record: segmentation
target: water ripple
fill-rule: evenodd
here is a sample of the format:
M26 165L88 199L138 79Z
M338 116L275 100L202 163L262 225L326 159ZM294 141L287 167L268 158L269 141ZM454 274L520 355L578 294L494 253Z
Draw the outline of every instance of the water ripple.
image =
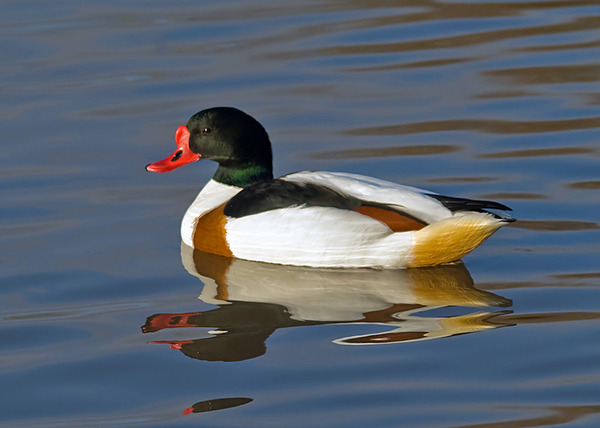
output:
M529 121L518 121L483 119L463 119L432 121L362 128L358 128L347 131L347 135L393 135L412 134L432 132L459 131L476 131L494 134L521 134L553 132L561 132L579 130L600 128L600 117L593 117L589 118L579 118L559 120ZM593 151L587 148L586 153Z

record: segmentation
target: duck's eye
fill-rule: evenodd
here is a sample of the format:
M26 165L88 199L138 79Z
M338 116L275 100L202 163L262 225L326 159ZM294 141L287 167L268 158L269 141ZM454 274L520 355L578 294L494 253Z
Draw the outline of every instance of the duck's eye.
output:
M212 128L208 127L206 127L202 129L202 133L204 134L208 134L208 133L212 132Z

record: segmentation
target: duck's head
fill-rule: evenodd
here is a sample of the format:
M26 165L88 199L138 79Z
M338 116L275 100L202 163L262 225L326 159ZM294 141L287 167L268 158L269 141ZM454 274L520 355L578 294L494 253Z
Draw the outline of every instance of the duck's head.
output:
M167 172L184 165L203 159L210 159L219 163L219 167L213 178L225 184L243 187L252 183L272 178L272 157L271 144L267 133L261 124L251 116L237 109L229 107L215 107L198 112L190 118L186 126L180 126L175 133L175 138L177 147L173 154L163 160L147 165L146 170L154 172Z

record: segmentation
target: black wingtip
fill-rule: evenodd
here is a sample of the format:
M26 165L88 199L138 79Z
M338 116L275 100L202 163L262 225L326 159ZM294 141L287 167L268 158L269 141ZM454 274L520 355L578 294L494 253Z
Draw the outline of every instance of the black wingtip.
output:
M492 207L490 206L489 208L502 210L505 211L513 211L512 208L500 203L492 201L481 201L479 202L484 202L487 204L494 205L496 206Z
M487 210L512 211L511 208L503 204L493 201L481 200L453 197L435 194L428 194L426 195L438 201L452 212L459 211L465 211L488 212Z

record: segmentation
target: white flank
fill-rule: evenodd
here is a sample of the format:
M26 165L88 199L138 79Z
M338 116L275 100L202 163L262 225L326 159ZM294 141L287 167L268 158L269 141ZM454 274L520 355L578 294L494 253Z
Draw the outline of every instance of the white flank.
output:
M223 184L211 179L200 192L186 212L183 218L181 226L181 236L184 243L193 247L193 235L195 227L195 223L198 217L226 202L241 190L241 188Z
M291 207L228 220L226 227L228 245L236 258L274 263L322 267L369 267L400 268L406 265L408 253L412 246L414 232L393 233L385 224L356 212L326 207Z

